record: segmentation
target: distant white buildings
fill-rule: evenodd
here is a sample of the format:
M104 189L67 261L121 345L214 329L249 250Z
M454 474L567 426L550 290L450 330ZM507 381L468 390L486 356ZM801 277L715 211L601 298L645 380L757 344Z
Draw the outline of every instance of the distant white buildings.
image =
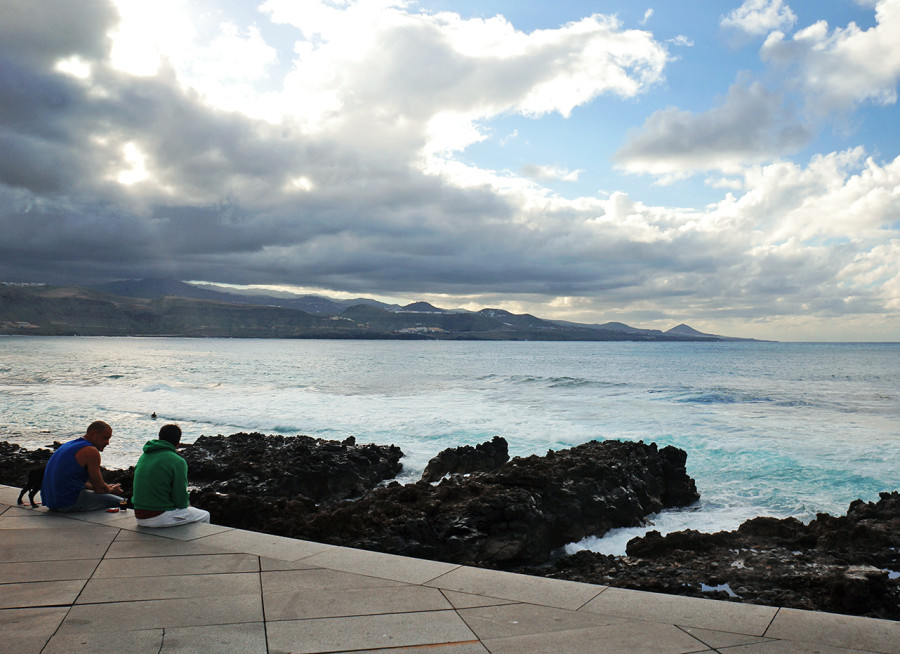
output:
M446 333L446 330L438 327L426 326L417 326L415 327L410 327L401 329L396 331L396 333L401 334L432 333Z

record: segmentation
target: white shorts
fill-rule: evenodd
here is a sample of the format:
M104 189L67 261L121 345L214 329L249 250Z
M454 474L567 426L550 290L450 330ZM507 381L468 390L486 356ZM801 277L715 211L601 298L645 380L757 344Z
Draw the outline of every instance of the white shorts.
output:
M188 508L165 511L161 515L146 519L136 519L138 526L152 528L157 528L168 527L197 522L210 523L210 515L207 511L189 506Z

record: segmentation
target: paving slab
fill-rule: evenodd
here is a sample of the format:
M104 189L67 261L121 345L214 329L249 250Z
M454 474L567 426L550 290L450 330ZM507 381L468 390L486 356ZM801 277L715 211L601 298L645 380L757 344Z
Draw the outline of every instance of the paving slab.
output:
M75 521L68 519L62 515L58 515L47 512L43 513L34 513L31 515L23 515L17 514L15 508L0 517L0 529L51 529L55 530L64 529L79 529L80 525Z
M458 565L446 563L341 547L333 547L326 551L302 560L307 564L401 581L409 583L424 583L459 567Z
M158 654L172 654L188 652L202 652L206 654L266 654L267 649L265 625L261 622L236 625L220 625L209 627L190 627L166 629L162 648Z
M702 642L709 647L715 649L722 648L726 648L763 643L775 642L773 639L729 632L725 632L692 627L680 627L685 631Z
M441 589L441 591L455 609L460 609L473 608L511 604L519 604L513 600L499 598L487 597L486 596Z
M19 505L4 507L6 511L0 511L0 513L5 517L33 517L43 515L60 515L58 514L50 513L48 509L40 505L37 507L32 507L27 503Z
M460 616L480 639L484 640L540 633L550 633L603 626L611 624L627 622L627 618L607 617L569 610L522 603L457 610Z
M769 640L769 641L719 650L724 654L869 654L857 649L851 649L819 644L785 640Z
M354 650L352 654L436 654L435 649L441 654L490 654L486 648L480 643L476 642L467 642L463 643L443 644L438 646L430 645L397 648Z
M279 571L300 570L311 569L315 567L299 560L292 561L281 559L275 559L263 556L260 556L260 567L263 572L270 571Z
M76 513L66 515L72 519L99 524L113 526L128 529L137 529L137 525L132 511L124 511L110 512L106 510L93 511Z
M100 560L117 533L115 529L81 523L60 518L63 522L76 523L80 527L64 529L64 537L60 537L60 530L24 528L20 529L0 530L0 561L11 562L81 560L95 557Z
M93 578L153 577L171 575L193 575L219 573L259 572L258 558L248 554L226 554L201 554L186 556L166 556L105 559L100 563Z
M714 652L710 648L675 626L665 624L641 622L628 622L620 624L582 629L577 629L560 632L540 633L493 639L481 639L491 654L543 654L550 652L557 654L684 654L696 652Z
M148 529L144 530L133 529L125 526L120 526L120 530L116 537L116 541L144 541L152 539L167 540L178 543L190 542L185 540L165 538L162 534L154 532Z
M282 559L293 561L331 550L336 546L308 541L300 540L254 532L238 530L230 530L202 537L193 542L204 544L235 552L244 552L276 559Z
M765 634L769 637L838 647L855 648L860 650L888 654L900 654L900 622L861 617L781 608Z
M73 633L55 636L42 654L95 654L99 652L106 654L169 654L191 652L202 652L206 654L263 654L267 653L264 624L260 622L236 625L223 625L125 631L114 631L98 633Z
M0 503L5 505L14 507L17 506L17 499L22 489L4 485L0 485ZM26 495L26 502L27 500L27 493Z
M261 601L259 594L209 598L199 601L195 598L154 600L135 602L119 602L95 604L79 604L72 607L59 629L61 635L88 633L131 631L159 628L238 624L263 621Z
M95 654L99 652L106 654L158 654L163 646L165 629L160 628L143 630L84 633L71 632L65 633L56 633L41 654Z
M409 585L404 582L376 577L323 568L305 568L307 569L261 572L261 583L265 592L274 593L284 593L299 589L314 590L333 590L377 588L402 586Z
M86 582L82 580L68 580L64 581L48 581L0 584L0 609L36 607L47 606L70 605L75 601Z
M286 621L274 621L266 623L270 652L292 652L296 654L308 654L366 649L379 649L430 645L477 644L477 638L453 610L442 611Z
M154 576L129 578L124 584L122 578L94 578L87 583L77 600L77 604L171 599L227 597L234 595L250 595L259 593L259 575L255 573L236 573L232 574L205 574L166 576Z
M0 640L0 654L39 654L45 645L57 629L67 614L68 606L58 608L41 608L0 610L0 633L4 634Z
M184 556L200 554L220 554L223 550L202 543L202 539L191 541L182 541L164 538L156 536L122 530L110 546L105 555L105 559L118 558L135 558L161 556Z
M448 590L569 609L578 609L603 592L606 587L569 581L553 579L461 566L425 584Z
M299 589L292 592L280 593L272 593L264 590L263 596L266 620L292 620L314 618L329 618L374 615L393 613L397 614L424 611L434 611L450 609L451 605L438 590L419 586L396 586L387 588L346 589L336 592L329 590L311 590Z
M615 588L610 588L585 605L582 611L661 622L688 627L694 627L759 636L764 635L778 609L771 607L654 593Z
M11 563L0 563L0 584L9 583L35 581L53 581L74 580L78 579L85 580L89 579L99 563L99 558L90 560L46 561Z

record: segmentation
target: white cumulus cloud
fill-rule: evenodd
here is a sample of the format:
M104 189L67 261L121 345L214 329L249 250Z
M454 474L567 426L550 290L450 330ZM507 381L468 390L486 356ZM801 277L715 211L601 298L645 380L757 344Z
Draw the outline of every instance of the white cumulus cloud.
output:
M797 17L788 5L783 4L782 0L746 0L743 4L721 19L720 24L724 27L737 29L754 36L759 36L777 29L784 30L788 29L796 23Z
M808 95L810 108L820 111L830 111L850 109L867 100L882 104L894 104L897 100L897 86L900 77L900 0L879 0L876 7L876 24L865 31L852 22L845 28L831 29L824 20L796 32L790 39L778 31L770 34L760 52L764 60L787 68L796 75L799 86Z

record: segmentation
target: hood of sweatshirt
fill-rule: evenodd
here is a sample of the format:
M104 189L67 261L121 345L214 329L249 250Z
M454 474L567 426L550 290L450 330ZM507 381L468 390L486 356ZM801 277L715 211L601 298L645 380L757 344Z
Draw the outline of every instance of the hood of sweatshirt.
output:
M143 446L143 453L154 453L164 451L176 452L175 446L167 441L157 439L149 441Z

